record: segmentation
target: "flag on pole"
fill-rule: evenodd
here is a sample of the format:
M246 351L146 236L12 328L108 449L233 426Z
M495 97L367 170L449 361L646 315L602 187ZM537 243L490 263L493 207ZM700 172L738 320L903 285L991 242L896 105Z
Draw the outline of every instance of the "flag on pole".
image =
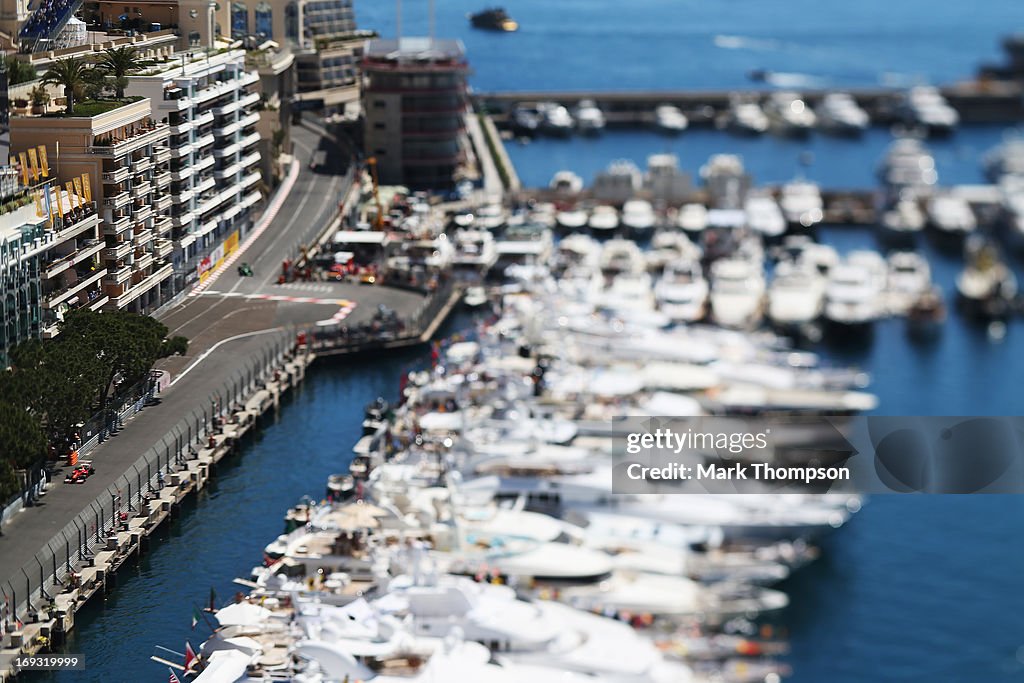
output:
M169 676L168 683L181 683L180 679L176 675L172 669L168 666Z
M40 166L43 178L49 178L49 169L45 144L38 146L38 151Z
M40 176L38 165L37 148L28 148L28 157L29 155L31 173L34 180L39 180Z
M184 666L186 674L190 673L193 667L197 662L197 657L189 642L186 641L185 651Z
M200 613L194 606L193 609L192 620L191 627L193 631L197 625L202 618Z
M90 182L88 174L83 174L81 178L85 200L88 202L92 202L92 198Z
M28 164L26 156L24 152L19 152L19 156L20 168L22 175L23 186L29 186L29 171Z

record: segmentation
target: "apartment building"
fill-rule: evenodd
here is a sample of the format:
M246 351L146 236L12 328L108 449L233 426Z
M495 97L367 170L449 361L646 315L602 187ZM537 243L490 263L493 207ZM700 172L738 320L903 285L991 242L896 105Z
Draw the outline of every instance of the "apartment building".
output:
M176 290L180 290L203 278L237 247L252 226L251 211L261 202L260 103L260 77L257 71L246 71L244 50L234 49L220 52L206 51L185 52L129 78L126 94L146 97L152 103L153 117L168 128L169 163L156 181L163 193L159 208L166 211L171 227L168 233L174 244L173 257Z
M380 182L387 184L403 184L415 189L447 189L453 187L455 174L465 160L467 145L465 119L467 108L467 66L461 41L410 37L370 41L362 63L364 79L362 97L365 120L364 146L367 154L376 157Z
M101 282L107 272L101 259L105 244L98 234L99 218L94 204L44 183L34 189L24 187L18 179L19 173L14 167L0 167L0 178L4 181L0 196L0 334L0 368L8 366L10 348L28 339L49 338L58 333L60 323L67 312L80 308L101 309L109 303ZM55 213L48 218L46 206Z
M11 148L17 153L43 144L54 149L53 166L57 179L64 182L84 174L88 176L88 187L82 189L87 198L94 199L100 215L101 258L104 268L95 270L94 278L103 269L102 292L108 299L103 308L149 314L173 295L171 256L173 249L168 187L171 150L168 146L169 126L153 119L149 99L140 98L127 103L110 101L94 102L70 117L16 117L11 120Z

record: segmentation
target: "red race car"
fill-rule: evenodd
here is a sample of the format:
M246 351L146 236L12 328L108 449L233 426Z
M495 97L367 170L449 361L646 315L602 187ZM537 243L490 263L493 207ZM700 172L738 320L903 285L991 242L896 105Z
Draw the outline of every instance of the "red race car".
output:
M91 462L80 462L65 478L65 483L81 484L85 482L87 478L93 474L95 470Z

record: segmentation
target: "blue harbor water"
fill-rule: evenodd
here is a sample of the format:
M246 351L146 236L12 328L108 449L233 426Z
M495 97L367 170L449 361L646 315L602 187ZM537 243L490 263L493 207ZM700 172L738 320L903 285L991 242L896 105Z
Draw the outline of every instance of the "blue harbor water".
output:
M510 36L470 31L464 15L482 6L469 0L438 3L438 35L462 37L474 70L472 81L477 90L718 88L750 86L746 72L761 68L791 75L792 87L872 85L923 80L946 82L970 76L980 61L997 59L1000 34L1024 26L1024 2L934 3L926 0L768 3L755 0L639 0L627 3L604 0L522 0L505 6L523 28ZM827 542L823 559L793 576L784 586L793 602L780 618L792 641L793 683L883 681L1018 681L1024 679L1024 632L1020 596L1024 552L1017 541L1024 530L1024 496L909 497L877 497ZM343 470L358 436L363 405L378 395L395 396L400 372L418 358L414 353L365 363L327 363L315 368L302 388L236 463L223 465L213 485L175 521L138 565L123 572L117 592L81 613L68 650L85 653L88 671L30 677L46 681L166 681L166 669L147 660L156 644L182 652L186 638L197 645L208 632L188 629L194 605L204 605L211 586L224 601L238 589L230 581L260 562L263 547L281 531L283 512L305 494L320 497L327 475ZM1024 323L1013 322L1000 342L953 313L940 336L927 344L911 343L902 320L883 321L865 345L816 348L835 363L855 363L870 371L883 414L1021 414L1024 409ZM570 168L588 180L614 158L632 158L642 166L648 153L674 151L691 174L714 152L739 152L759 182L779 182L802 173L829 187L865 187L873 184L873 168L889 138L885 130L872 130L861 142L814 137L807 141L740 139L712 131L691 131L674 141L643 131L614 132L596 140L540 141L508 148L526 185L546 185L555 170ZM933 146L943 183L979 183L977 156L1004 136L1001 127L969 128ZM949 293L961 258L921 241L937 282ZM357 3L359 25L393 35L394 4ZM869 229L825 228L821 237L843 250L878 245ZM403 25L406 34L427 32L426 5L406 3ZM809 165L799 162L803 151L813 153Z

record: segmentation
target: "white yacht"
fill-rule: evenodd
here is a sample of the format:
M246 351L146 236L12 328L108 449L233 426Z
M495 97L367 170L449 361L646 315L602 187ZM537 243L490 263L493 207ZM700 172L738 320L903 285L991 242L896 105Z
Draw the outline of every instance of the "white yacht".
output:
M492 231L497 230L505 225L508 219L508 213L500 203L489 203L480 207L476 212L472 225L477 228Z
M932 289L930 268L926 259L918 253L911 251L897 251L889 254L887 258L888 267L886 292L889 310L899 314L904 314L927 292Z
M744 210L746 214L747 225L752 231L766 239L778 239L786 232L787 224L779 205L770 194L762 192L751 192L747 197L744 203Z
M497 254L494 236L492 232L485 230L461 229L456 231L454 235L455 253L452 263L457 267L470 268L482 271L486 271L492 267L497 259Z
M591 190L593 198L598 202L620 205L633 198L643 189L643 174L633 161L622 159L618 159L609 164L607 168L596 175Z
M601 133L604 129L606 125L606 119L604 113L596 104L593 100L581 100L575 108L573 114L576 124L576 128L579 133L586 135L595 135Z
M754 102L736 100L731 104L726 121L729 128L736 132L746 134L762 134L768 130L770 123L769 119L758 103Z
M555 173L549 184L549 188L560 194L571 195L575 195L582 191L584 183L581 177L571 171L566 170L562 170Z
M1007 315L1009 305L1018 293L1017 277L1002 259L996 246L979 235L969 237L965 244L965 266L956 278L956 286L959 298L970 312L991 318L998 318Z
M918 138L910 137L900 137L893 141L887 149L878 169L878 177L888 187L897 192L906 189L918 195L924 195L930 192L938 181L938 175L933 157Z
M688 128L689 122L687 118L678 107L672 105L664 104L656 107L654 111L654 122L657 129L668 134L673 135L680 134Z
M643 253L634 241L623 239L611 239L602 246L599 264L600 270L607 273L636 272L642 272L646 271Z
M575 123L572 116L569 111L565 106L552 102L538 103L538 109L540 113L541 117L540 127L542 131L550 135L562 137L568 136L572 133Z
M1017 176L1024 177L1024 138L1010 138L1005 141L985 154L982 161L982 166L988 180L997 184L1001 179L1007 176Z
M975 232L977 228L977 219L969 203L965 198L951 194L944 194L931 198L927 205L928 224L935 230L938 235L959 240Z
M652 206L648 201L639 199L632 199L624 203L620 218L620 225L633 237L640 240L649 239L653 232L656 222L656 215Z
M567 232L573 233L582 231L587 226L589 215L586 210L576 207L571 207L557 212L556 217L556 222L559 227Z
M756 326L760 321L763 314L765 291L765 280L760 264L744 259L725 258L717 260L712 264L710 280L710 301L713 320L721 326L736 329L748 329Z
M655 286L654 293L659 309L674 321L690 323L701 320L705 316L709 289L708 284L703 274L699 261L687 259L674 261L667 264L662 276Z
M825 317L832 323L848 327L859 327L871 325L885 313L882 298L884 283L879 277L884 277L885 263L875 252L863 252L855 259L851 255L831 269L826 287ZM883 275L878 274L881 267Z
M606 205L597 205L592 211L588 220L588 226L591 232L595 237L604 238L613 235L619 226L619 213L614 207Z
M816 123L816 117L813 111L797 93L787 92L777 92L770 95L766 104L764 110L772 125L781 133L787 135L806 135L813 129Z
M741 157L730 154L715 154L700 168L700 175L706 187L709 197L709 208L742 210L743 201L752 184L752 178L746 173Z
M912 241L914 236L922 231L925 226L926 220L917 200L907 198L898 200L894 205L883 211L880 223L881 237L896 242L903 242Z
M870 119L866 111L864 111L848 93L826 93L816 111L819 125L825 131L840 135L858 135L864 132L870 124Z
M551 230L537 224L524 224L519 226L512 226L506 229L501 238L496 242L497 266L503 269L510 265L518 265L537 266L546 264L553 251L553 238Z
M708 210L703 204L689 203L683 205L679 210L677 214L676 221L677 226L688 233L700 233L707 227L708 221Z
M908 124L919 126L925 129L928 133L937 134L946 134L952 132L959 123L960 119L958 112L952 107L934 86L919 86L909 90L905 96L902 108L904 119Z
M810 181L796 180L782 185L779 203L780 207L787 222L792 226L806 229L814 227L823 220L823 213L824 205L820 189L817 184Z
M776 265L773 278L768 291L768 318L774 325L784 328L800 328L816 321L823 311L825 294L825 280L815 267L806 261L783 261Z

